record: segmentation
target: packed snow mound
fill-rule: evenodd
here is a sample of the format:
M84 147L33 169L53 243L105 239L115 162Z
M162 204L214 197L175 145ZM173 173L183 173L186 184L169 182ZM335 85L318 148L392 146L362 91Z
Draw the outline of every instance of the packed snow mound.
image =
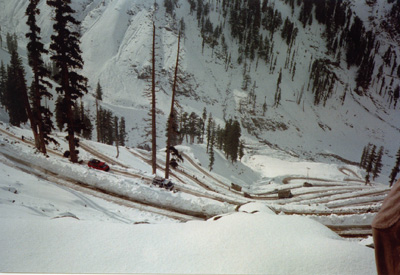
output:
M9 220L9 226L0 228L0 243L2 244L0 270L4 272L99 273L107 272L145 273L246 274L375 274L374 254L373 250L359 244L343 240L324 226L310 219L302 217L274 215L264 212L253 214L238 212L215 220L190 222L183 224L152 224L128 225L124 224L84 221L71 218L24 220Z
M251 213L256 213L260 212L274 215L276 213L269 208L269 207L262 203L255 202L251 202L243 205L238 209L240 212Z

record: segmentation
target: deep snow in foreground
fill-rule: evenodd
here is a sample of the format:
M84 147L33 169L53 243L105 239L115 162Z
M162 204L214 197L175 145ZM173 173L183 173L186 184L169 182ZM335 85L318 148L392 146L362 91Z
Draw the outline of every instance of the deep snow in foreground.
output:
M175 194L148 186L136 179L93 170L81 165L75 165L53 154L48 159L34 152L32 147L1 133L0 138L0 220L0 272L81 273L157 273L272 274L375 274L374 250L357 241L343 239L323 225L309 218L297 216L277 215L262 203L246 203L236 211L228 204L179 192ZM54 173L91 182L97 178L100 183L109 185L127 195L148 198L153 195L157 199L172 204L188 204L187 209L202 209L208 213L218 212L223 213L205 221L194 220L184 223L161 214L125 206L61 185L62 180L55 177L54 183L30 173L35 171L34 165L39 165ZM147 176L150 167L122 149L120 157L129 167L124 170ZM110 155L113 148L98 144L97 150ZM29 137L29 131L16 128L12 128L16 135ZM89 158L90 154L81 149L81 158ZM21 160L33 164L32 168L22 164ZM62 151L66 143L59 139ZM221 174L228 174L228 170L224 171L219 167ZM96 146L96 142L90 142L91 146Z
M105 272L152 273L198 273L281 274L373 274L375 270L373 250L362 245L343 240L324 226L307 218L288 216L278 216L265 211L253 214L240 212L225 216L217 220L200 221L172 224L143 224L137 225L117 223L77 220L73 218L47 219L7 219L8 226L0 228L0 241L3 248L0 253L2 261L1 270L17 272L36 272L101 273Z

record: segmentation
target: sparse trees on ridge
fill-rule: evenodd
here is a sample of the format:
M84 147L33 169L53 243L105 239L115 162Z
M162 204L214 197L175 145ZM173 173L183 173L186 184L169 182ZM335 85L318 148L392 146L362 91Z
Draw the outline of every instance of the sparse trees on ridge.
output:
M384 147L382 146L380 147L378 152L376 152L377 146L370 143L368 145L364 147L360 162L360 167L365 169L367 173L366 178L365 176L366 181L366 185L370 180L370 173L372 173L372 177L374 181L377 177L378 177L381 172L382 168L382 160L384 153Z

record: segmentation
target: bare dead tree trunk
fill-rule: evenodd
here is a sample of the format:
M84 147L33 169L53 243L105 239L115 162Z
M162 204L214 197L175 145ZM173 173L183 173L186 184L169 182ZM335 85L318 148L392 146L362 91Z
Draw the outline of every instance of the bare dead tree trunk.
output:
M156 127L156 107L155 86L155 25L153 20L153 35L152 56L152 111L151 109L152 115L152 174L156 174L157 165L156 154L156 149L157 151L156 144L156 134L157 136Z
M167 136L166 160L165 178L168 179L169 177L169 170L170 154L171 140L172 136L173 118L174 113L175 97L176 88L177 80L177 75L179 63L180 40L181 33L179 31L178 40L178 45L177 54L176 65L174 75L174 80L173 84L172 93L171 107L170 114L168 119Z

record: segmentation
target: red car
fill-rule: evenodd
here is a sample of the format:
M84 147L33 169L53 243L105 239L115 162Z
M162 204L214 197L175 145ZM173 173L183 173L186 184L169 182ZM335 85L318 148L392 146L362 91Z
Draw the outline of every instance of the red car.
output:
M104 171L109 171L110 169L110 168L105 162L101 162L101 161L96 159L92 159L88 162L88 166L92 168Z

